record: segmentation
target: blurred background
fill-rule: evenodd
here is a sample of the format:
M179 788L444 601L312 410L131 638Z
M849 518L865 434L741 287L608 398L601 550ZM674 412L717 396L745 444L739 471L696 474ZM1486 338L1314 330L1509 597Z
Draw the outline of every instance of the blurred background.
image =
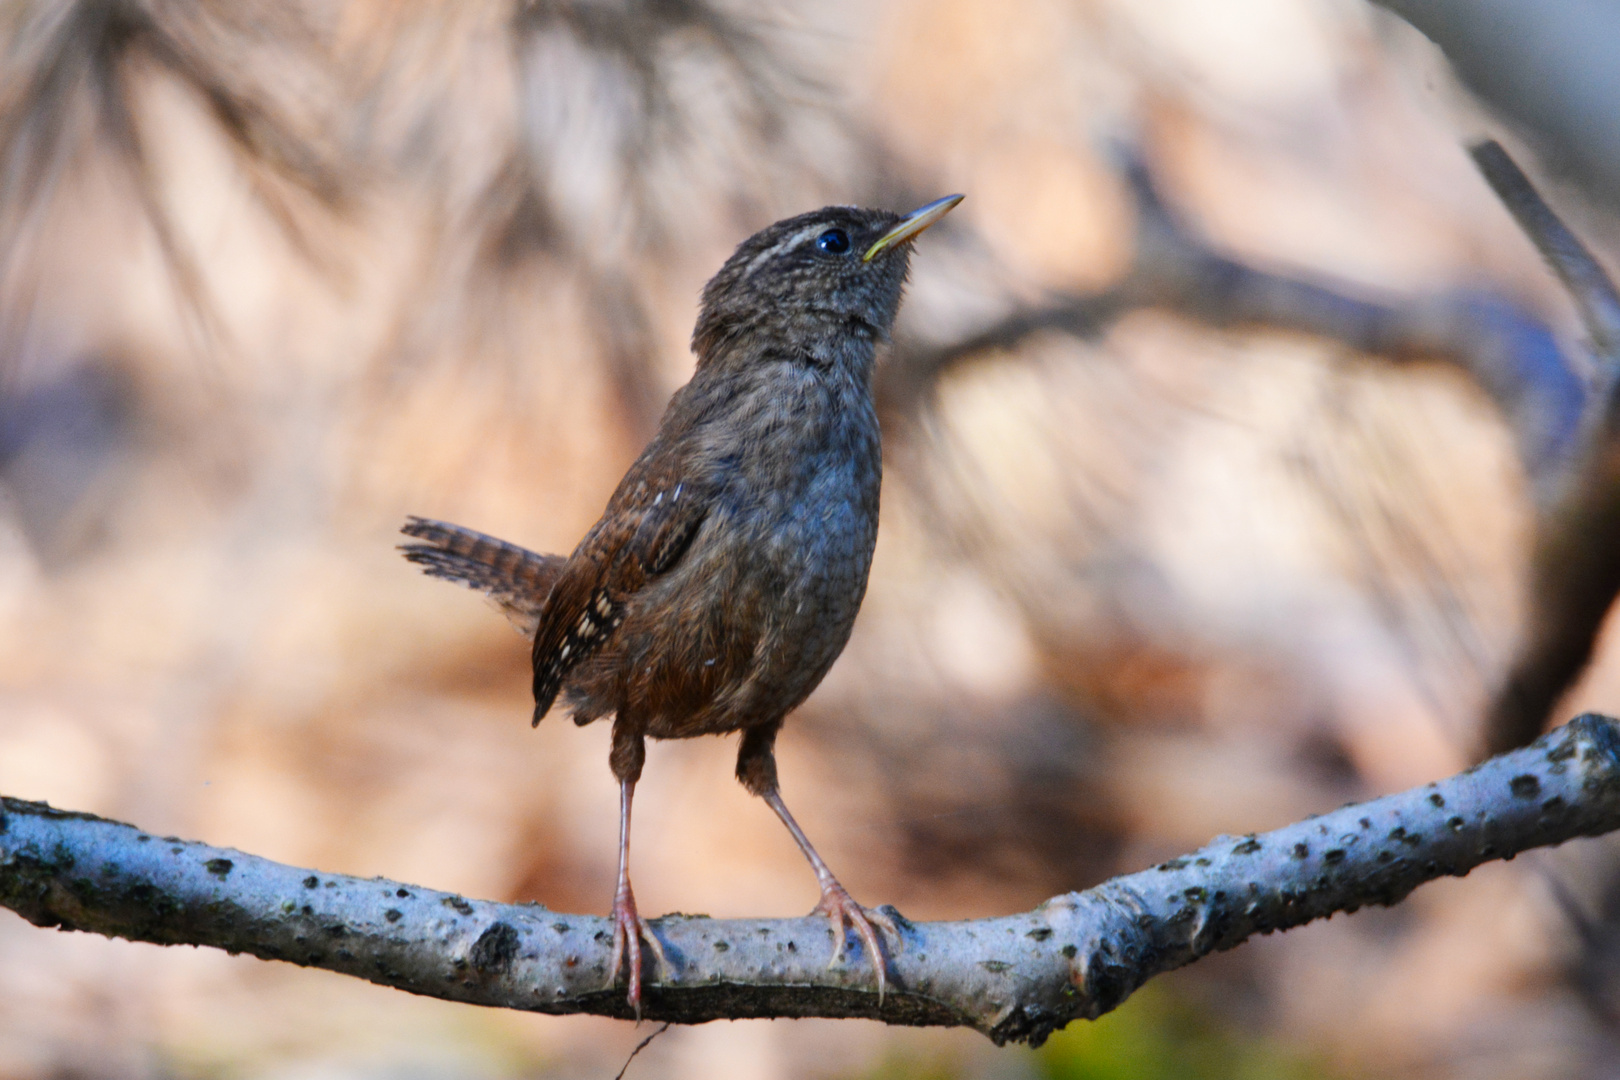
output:
M1620 655L1601 634L1620 563L1606 413L1613 357L1474 167L1467 144L1501 137L1600 260L1620 251L1619 16L1601 2L1357 0L844 0L769 8L732 0L233 0L13 0L0 25L0 790L313 867L600 914L610 905L617 810L604 726L528 725L527 644L478 596L421 576L392 550L407 513L449 519L543 551L570 551L686 376L699 287L743 237L773 220L835 201L906 209L953 190L970 198L919 244L901 325L878 380L887 452L882 528L869 594L848 651L781 738L784 795L854 895L928 920L1008 913L1204 843L1444 776L1585 708L1620 711ZM1611 1077L1620 1069L1620 844L1585 841L1426 886L1405 903L1267 938L1156 981L1110 1018L1073 1026L1039 1051L862 1022L738 1022L670 1030L633 1063L633 1078ZM39 930L0 911L0 1079L429 1080L612 1076L648 1026L475 1010L286 965ZM792 916L815 903L815 883L784 829L733 781L729 739L653 745L637 803L634 875L643 911Z

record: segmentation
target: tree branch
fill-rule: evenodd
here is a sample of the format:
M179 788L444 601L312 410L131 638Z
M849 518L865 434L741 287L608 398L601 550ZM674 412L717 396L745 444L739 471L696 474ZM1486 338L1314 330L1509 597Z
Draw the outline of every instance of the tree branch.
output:
M1540 731L1555 705L1589 663L1600 628L1620 588L1620 562L1613 555L1620 538L1620 296L1605 269L1545 201L1501 145L1489 139L1469 148L1479 170L1572 296L1586 328L1596 372L1595 385L1579 429L1577 450L1537 525L1531 593L1535 603L1528 638L1486 717L1486 749L1496 752L1526 743Z
M1488 140L1469 147L1476 166L1568 291L1584 321L1593 376L1588 380L1545 322L1506 298L1475 288L1416 298L1381 297L1355 286L1260 269L1220 251L1164 199L1143 159L1127 148L1120 163L1137 205L1136 259L1122 280L1099 294L1058 298L1043 306L1020 310L970 336L940 346L897 348L876 383L887 429L903 437L907 420L928 402L936 383L954 367L995 357L1042 331L1096 338L1127 313L1146 307L1172 311L1217 328L1270 328L1316 335L1395 362L1441 358L1462 367L1490 397L1515 435L1521 459L1533 481L1538 513L1530 594L1533 606L1527 638L1495 697L1484 723L1484 750L1498 753L1534 739L1591 659L1598 633L1620 590L1620 561L1613 556L1620 539L1620 294L1600 262L1539 194L1525 174L1498 143Z
M890 991L880 1003L866 963L828 965L832 944L826 919L722 920L676 914L651 921L669 961L645 989L647 1017L684 1023L752 1017L866 1017L894 1024L971 1026L997 1041L1039 1042L1072 1019L1096 1017L1118 1006L1148 978L1264 934L1370 904L1392 905L1426 881L1537 847L1620 829L1620 722L1589 713L1534 743L1447 780L1315 817L1260 836L1220 837L1198 852L1081 892L1056 897L1025 914L972 921L913 924L894 914L905 939L891 954ZM6 797L0 819L0 901L37 925L158 943L202 945L344 973L418 994L478 1004L560 1014L629 1015L622 989L607 986L612 927L603 917L556 914L537 904L501 905L391 881L309 871L236 851L147 834L129 825Z
M1568 291L1579 309L1596 353L1610 365L1620 352L1620 296L1600 263L1538 193L1522 169L1496 140L1486 139L1468 148L1478 169Z
M1496 403L1515 435L1525 467L1538 482L1557 488L1577 458L1589 394L1549 326L1516 304L1485 289L1460 289L1425 297L1396 297L1343 282L1261 269L1221 251L1166 201L1144 159L1131 148L1120 148L1120 165L1137 211L1135 258L1126 276L1106 290L1091 295L1058 297L1046 305L1019 310L973 335L935 347L898 347L878 373L877 393L886 418L902 421L927 400L939 378L957 366L997 356L1036 333L1053 331L1083 338L1098 338L1123 316L1146 307L1172 311L1208 326L1223 329L1271 329L1314 335L1399 363L1434 358L1462 367ZM1560 250L1585 252L1571 234Z

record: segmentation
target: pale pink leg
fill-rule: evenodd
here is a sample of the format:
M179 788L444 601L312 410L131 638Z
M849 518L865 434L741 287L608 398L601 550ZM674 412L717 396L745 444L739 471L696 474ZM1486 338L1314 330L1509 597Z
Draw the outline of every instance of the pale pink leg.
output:
M762 796L788 829L814 870L822 897L812 912L826 915L831 922L835 941L835 947L831 967L841 959L846 939L846 928L853 928L874 964L880 1004L886 989L886 960L876 926L881 926L899 941L899 932L893 920L883 912L867 909L856 903L827 867L784 804L777 790L773 787Z
M621 965L628 964L627 981L627 999L639 1022L641 1016L641 942L645 940L662 966L667 964L661 945L637 911L628 873L629 842L632 800L635 780L621 780L621 816L617 886L613 906L614 935L608 987L615 985Z

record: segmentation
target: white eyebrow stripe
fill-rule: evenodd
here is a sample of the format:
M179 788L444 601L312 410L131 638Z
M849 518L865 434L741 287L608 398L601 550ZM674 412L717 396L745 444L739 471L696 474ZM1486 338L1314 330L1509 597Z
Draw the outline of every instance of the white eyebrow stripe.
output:
M740 278L745 279L749 276L766 260L779 253L789 250L813 236L817 236L828 227L825 223L807 226L788 236L758 255L745 266Z

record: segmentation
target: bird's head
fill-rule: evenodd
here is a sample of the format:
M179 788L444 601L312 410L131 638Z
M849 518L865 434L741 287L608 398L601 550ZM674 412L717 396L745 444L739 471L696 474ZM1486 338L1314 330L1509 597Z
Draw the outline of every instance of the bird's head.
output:
M889 211L831 206L775 223L746 239L705 287L693 342L700 368L741 351L749 354L760 348L801 352L814 362L832 363L851 346L857 346L869 360L874 343L887 337L896 314L908 268L911 241L960 203L962 194L938 199L904 216Z

